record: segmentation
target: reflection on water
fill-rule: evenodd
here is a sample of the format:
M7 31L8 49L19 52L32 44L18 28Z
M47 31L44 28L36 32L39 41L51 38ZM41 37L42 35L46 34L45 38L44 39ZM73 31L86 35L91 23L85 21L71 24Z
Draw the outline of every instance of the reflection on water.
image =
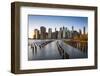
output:
M28 47L29 51L28 49L28 60L45 60L60 59L68 59L83 58L87 58L87 53L85 53L78 49L73 47L68 44L64 43L63 40L29 40Z

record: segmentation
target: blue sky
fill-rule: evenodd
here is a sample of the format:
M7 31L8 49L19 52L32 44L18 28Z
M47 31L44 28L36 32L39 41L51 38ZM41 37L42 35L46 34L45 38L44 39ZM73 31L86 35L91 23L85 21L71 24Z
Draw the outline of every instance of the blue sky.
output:
M81 17L67 16L50 16L46 15L48 16L44 15L29 15L28 18L29 33L29 37L31 37L31 33L32 33L34 29L39 29L40 31L40 26L45 26L46 27L46 31L48 31L48 28L52 28L52 31L56 30L55 29L56 27L58 31L60 29L58 28L65 26L63 27L67 27L70 31L71 29L71 27L74 26L74 29L78 31L79 31L79 29L83 30L84 25L86 27L86 31L87 31L88 25L88 17Z

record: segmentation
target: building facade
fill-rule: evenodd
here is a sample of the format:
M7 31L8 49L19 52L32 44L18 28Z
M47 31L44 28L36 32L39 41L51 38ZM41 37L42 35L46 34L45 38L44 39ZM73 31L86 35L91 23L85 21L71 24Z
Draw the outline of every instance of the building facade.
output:
M46 39L46 28L43 26L41 26L40 29L40 39Z

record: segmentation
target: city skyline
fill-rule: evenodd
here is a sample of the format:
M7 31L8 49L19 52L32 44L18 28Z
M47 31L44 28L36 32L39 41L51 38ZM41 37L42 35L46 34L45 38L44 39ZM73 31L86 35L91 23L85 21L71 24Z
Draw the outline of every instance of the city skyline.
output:
M78 37L82 36L83 34L84 36L88 34L86 31L86 29L84 26L82 31L80 28L79 31L75 30L73 26L72 25L72 29L70 31L67 27L63 27L65 26L59 28L59 30L56 30L56 27L54 32L53 30L52 32L52 28L49 28L47 32L46 31L46 27L42 26L41 25L40 29L34 29L33 36L32 38L35 39L71 39L77 36Z
M83 30L83 27L87 28L86 29L86 33L87 31L88 27L87 29L88 25L87 27L88 23L88 18L86 17L79 17L65 16L50 16L36 15L29 15L28 18L29 23L28 21L29 25L29 38L30 38L34 37L32 36L34 31L34 29L40 29L41 25L42 26L46 27L46 32L48 32L48 29L51 28L53 33L54 32L56 27L56 30L59 30L59 28L65 26L63 27L67 27L70 31L71 30L73 25L74 29L75 30L79 32L79 29Z

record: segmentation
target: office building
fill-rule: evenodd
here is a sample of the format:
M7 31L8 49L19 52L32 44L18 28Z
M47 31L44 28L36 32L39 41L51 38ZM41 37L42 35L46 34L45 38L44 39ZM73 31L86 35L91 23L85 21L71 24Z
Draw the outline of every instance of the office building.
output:
M40 29L40 39L46 39L46 28L43 26L41 26Z
M39 39L39 30L38 29L34 29L34 34L33 38L35 39Z
M48 30L48 39L51 39L52 37L52 29L50 27Z
M85 27L83 27L83 33L85 36Z
M66 28L63 27L63 38L66 38Z

